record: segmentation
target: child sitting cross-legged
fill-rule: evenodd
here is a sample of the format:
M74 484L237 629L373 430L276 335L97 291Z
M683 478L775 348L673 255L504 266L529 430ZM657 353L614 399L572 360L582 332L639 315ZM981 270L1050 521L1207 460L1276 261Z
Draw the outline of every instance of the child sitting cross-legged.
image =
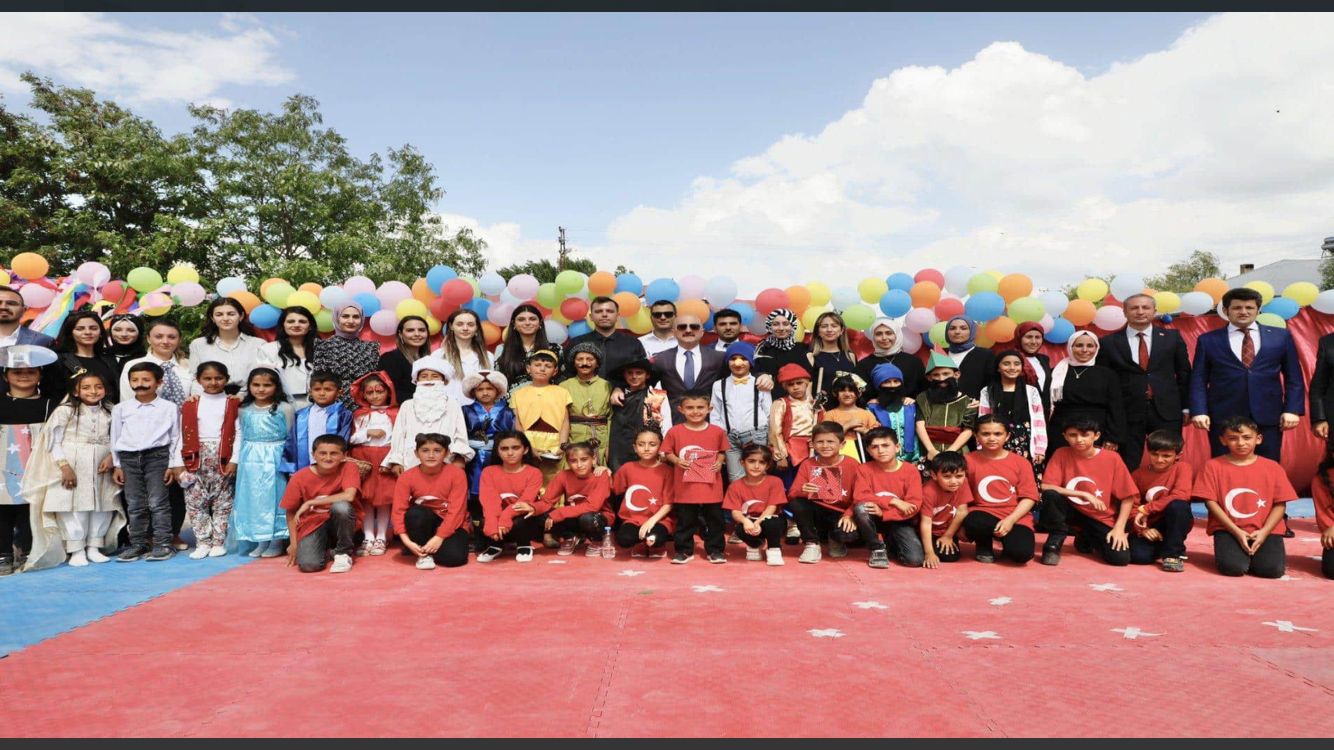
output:
M839 521L839 528L845 532L856 531L870 551L869 567L882 569L889 567L887 543L893 543L898 561L906 567L922 567L924 560L924 549L918 533L916 518L923 505L920 474L915 466L899 459L899 438L890 428L878 427L865 434L865 444L871 460L858 468L852 505Z
M425 433L417 435L415 452L418 465L399 476L395 485L392 509L394 527L407 553L416 556L416 567L420 570L433 570L437 564L447 568L459 567L466 564L470 534L468 520L468 480L462 469L448 460L450 438L437 433Z

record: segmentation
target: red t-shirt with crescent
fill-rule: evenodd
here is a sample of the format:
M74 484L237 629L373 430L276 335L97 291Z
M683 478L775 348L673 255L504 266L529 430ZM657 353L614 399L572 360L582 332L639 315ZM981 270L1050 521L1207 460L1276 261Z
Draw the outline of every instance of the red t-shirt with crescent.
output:
M516 503L524 502L536 507L543 482L542 472L538 468L525 464L519 472L509 473L500 465L485 467L480 478L479 499L484 515L484 533L488 536L494 535L501 526L512 530L515 513L509 508Z
M672 504L672 479L675 471L671 465L661 462L656 466L645 467L636 462L621 465L612 479L612 492L623 496L617 516L627 523L642 526L665 505ZM659 522L669 529L674 529L674 521L670 513Z
M684 459L683 452L695 448L722 454L730 448L725 430L711 423L702 430L692 430L687 425L681 424L672 427L668 432L661 446L661 451ZM673 470L674 481L673 486L674 504L700 504L721 503L723 496L723 481L722 472L714 472L712 483L685 482L685 469L677 468Z
M409 507L414 504L422 506L438 515L441 522L435 533L438 538L445 539L454 534L467 521L468 483L467 477L463 470L452 464L444 464L437 474L427 475L420 466L408 470L398 477L394 489L392 512L392 523L396 534L406 533L404 517Z
M840 455L841 462L830 466L820 464L817 457L813 456L800 463L789 491L789 498L808 498L817 505L841 512L847 512L852 505L858 471L861 464L852 456ZM842 497L837 502L810 497L800 489L811 480L811 473L818 468L837 470L842 488Z
M1334 494L1331 490L1328 479L1324 476L1318 475L1312 483L1313 500L1315 507L1316 519L1319 530L1323 533L1334 525Z
M942 536L958 512L974 501L967 481L963 483L953 492L948 492L933 480L924 483L922 492L923 496L922 513L931 515L933 536Z
M988 459L979 451L967 453L969 486L974 500L972 508L1002 520L1015 511L1020 501L1026 499L1036 502L1039 496L1033 468L1029 461L1010 451L1004 458ZM1017 524L1033 529L1031 512L1018 519Z
M1259 457L1250 465L1240 466L1229 462L1227 456L1220 456L1207 462L1194 484L1191 495L1202 500L1217 502L1239 528L1246 532L1257 531L1262 528L1275 505L1297 499L1297 495L1280 464L1270 459ZM1205 532L1210 535L1226 529L1211 513ZM1280 520L1273 530L1272 534L1283 535L1286 530L1286 523Z
M755 486L748 484L745 478L731 483L724 498L723 506L726 511L739 511L750 519L758 518L769 505L780 507L787 501L781 479L774 476L765 476L759 485Z
M1049 459L1043 473L1043 483L1061 486L1067 489L1092 493L1105 503L1104 510L1098 510L1084 498L1068 497L1069 501L1076 511L1109 527L1114 526L1120 511L1121 501L1139 497L1139 491L1119 454L1111 450L1100 449L1091 457L1080 457L1073 448L1064 447L1057 450Z
M916 516L923 504L921 476L916 466L900 460L898 467L892 471L883 470L877 463L869 462L861 465L857 470L853 498L854 503L873 503L881 509L883 521L906 521ZM890 504L894 497L912 506L912 512L906 513Z
M1144 464L1132 474L1132 478L1140 492L1143 506L1147 508L1147 521L1149 525L1157 523L1169 503L1179 500L1189 502L1194 480L1194 472L1190 465L1179 459L1163 472L1155 471L1150 464Z
M305 468L292 475L285 490L280 506L283 510L296 511L307 501L340 493L347 489L360 490L361 481L356 462L346 461L341 464L341 468L327 475L318 474L314 465ZM291 541L295 543L323 525L330 517L330 505L322 505L308 510L299 520L296 527L296 538ZM357 519L357 528L361 527L364 514L358 497L354 497L352 503Z
M558 472L544 491L541 499L536 505L538 513L549 512L549 518L555 523L580 516L585 513L597 513L603 516L605 524L610 525L614 519L612 511L607 505L610 492L610 477L605 474L601 475L593 474L581 479L575 475L573 471L567 469ZM552 508L555 501L563 497L565 501L563 506Z

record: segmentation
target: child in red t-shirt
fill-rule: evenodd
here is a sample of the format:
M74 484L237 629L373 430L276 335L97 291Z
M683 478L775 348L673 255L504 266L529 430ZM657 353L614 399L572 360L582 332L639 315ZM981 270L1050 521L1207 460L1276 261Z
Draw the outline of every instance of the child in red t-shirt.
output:
M1286 530L1285 503L1298 497L1278 462L1257 455L1254 450L1263 440L1257 424L1249 418L1237 415L1224 422L1220 440L1229 453L1210 460L1196 478L1191 497L1206 502L1210 512L1206 533L1213 537L1216 569L1223 575L1236 577L1250 573L1263 578L1279 578L1285 574L1286 554L1283 536Z
M531 562L534 554L533 539L542 539L545 519L537 507L542 489L543 477L538 461L525 434L516 430L497 433L494 439L494 450L481 475L479 497L483 512L483 535L489 539L489 546L477 555L477 563L489 563L502 554L506 542L516 544L516 562Z
M608 533L615 518L608 504L610 492L610 474L595 472L597 458L593 446L586 442L577 442L567 446L563 452L567 469L559 471L547 487L537 505L540 513L546 513L545 529L561 542L558 555L565 556L571 555L582 539L588 540L586 557L599 557L604 533ZM563 497L565 502L562 506L553 508L555 502Z
M406 550L417 557L416 566L418 570L432 570L438 564L448 568L459 567L467 563L469 538L468 493L467 476L461 468L448 461L450 438L439 433L423 433L415 437L415 455L420 464L400 474L394 486L392 509L392 526Z
M985 563L995 563L993 539L1001 539L1003 557L1024 565L1033 557L1035 542L1031 512L1039 495L1032 464L1021 456L1003 448L1009 434L1006 419L994 414L978 417L975 426L975 435L980 449L966 455L970 490L975 501L963 524L966 537L976 543L976 560Z
M1317 475L1312 484L1312 488L1317 524L1321 532L1322 554L1322 572L1328 578L1334 579L1334 491L1331 491L1331 475L1334 471L1334 443L1328 443L1326 449L1326 455L1319 467Z
M1194 476L1192 468L1180 459L1185 442L1178 430L1160 430L1149 434L1145 439L1150 461L1131 474L1142 499L1132 516L1130 528L1149 545L1132 545L1131 564L1150 564L1161 558L1163 571L1180 572L1184 571L1185 540L1194 523L1190 505Z
M634 437L633 449L639 460L623 464L616 472L612 481L612 491L622 497L618 515L622 522L616 533L617 544L622 548L631 548L631 558L660 558L665 556L664 548L674 526L672 516L672 482L674 473L673 468L659 459L662 437L655 428L646 427L639 430Z
M964 454L954 451L940 451L930 463L930 481L924 483L922 508L919 514L919 531L924 551L924 567L934 569L942 562L956 562L960 555L956 537L968 512L972 498L967 479L967 463Z
M708 422L711 405L711 394L703 390L688 390L681 399L680 409L687 423L673 426L668 432L662 446L663 460L677 467L673 479L674 510L677 526L674 537L675 554L672 564L686 564L693 559L694 540L701 515L705 520L704 543L708 561L714 564L725 564L724 545L723 481L720 471L725 464L725 454L730 446L726 433L722 428ZM712 455L708 465L693 466L695 458ZM711 481L696 481L710 477Z
M354 534L360 528L363 514L358 498L361 482L356 462L344 461L348 444L341 436L325 434L316 438L312 446L312 464L294 473L287 484L280 506L286 513L290 543L288 565L297 565L302 573L322 572L327 564L330 538L334 539L334 558L330 573L348 572L353 565Z
M742 449L741 460L745 475L730 485L724 499L724 508L730 511L738 537L747 547L747 561L766 559L769 566L780 566L784 564L781 553L781 543L787 523L779 511L786 502L781 479L768 473L773 465L772 452L766 445L749 444Z
M787 509L793 517L799 530L804 547L798 561L807 564L818 563L822 558L819 541L821 533L827 534L829 553L832 558L841 558L847 555L845 532L839 531L838 522L852 505L852 496L860 464L856 459L840 452L844 443L844 430L837 422L821 422L811 430L811 447L814 454L799 464L790 489ZM829 486L841 487L837 497L828 496Z
M852 506L838 522L839 529L845 532L856 531L870 551L869 567L883 569L890 567L886 543L893 543L899 563L907 567L921 567L924 561L924 549L916 531L915 519L922 507L921 476L915 465L902 461L898 457L900 446L898 434L891 428L877 427L865 433L863 441L870 460L857 469Z
M1132 547L1140 547L1139 556L1149 555L1148 542L1137 536L1131 537L1128 528L1129 518L1141 494L1117 451L1100 449L1096 444L1101 438L1101 429L1097 420L1076 418L1063 423L1062 435L1067 445L1056 450L1045 463L1042 486L1042 522L1048 533L1041 560L1044 565L1058 566L1067 526L1077 530L1077 548L1095 550L1104 562L1117 567L1131 563Z

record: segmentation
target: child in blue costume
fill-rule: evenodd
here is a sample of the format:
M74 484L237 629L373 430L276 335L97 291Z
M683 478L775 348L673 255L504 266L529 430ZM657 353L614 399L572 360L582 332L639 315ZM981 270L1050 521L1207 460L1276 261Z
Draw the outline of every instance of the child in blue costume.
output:
M916 406L905 391L902 371L896 365L885 363L876 366L872 371L872 381L877 393L875 399L866 406L883 426L892 428L900 438L900 449L898 457L900 461L916 462L919 456L915 430Z
M230 526L230 546L237 548L252 542L258 545L248 553L253 557L276 557L283 554L288 533L286 516L279 506L287 485L284 451L294 419L292 408L283 389L280 373L270 367L256 367L248 375L246 395L241 405L231 459L224 471L225 476L235 476L234 506Z
M326 370L317 370L311 375L308 387L309 406L296 411L284 450L284 472L292 474L311 465L313 440L328 433L350 441L354 419L353 411L345 406L341 398L340 380L337 374Z
M483 468L487 465L494 449L495 434L515 430L515 417L505 398L508 391L508 383L506 377L498 371L484 370L464 378L461 385L463 395L473 400L462 408L468 431L469 445L475 452L475 456L468 466L469 512L480 530L483 513L479 498L480 479Z

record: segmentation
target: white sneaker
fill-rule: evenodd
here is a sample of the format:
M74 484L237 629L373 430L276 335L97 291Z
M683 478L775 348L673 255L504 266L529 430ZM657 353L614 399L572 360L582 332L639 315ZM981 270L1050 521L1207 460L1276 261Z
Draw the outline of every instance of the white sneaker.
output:
M762 551L758 548L753 548L747 547L746 552L746 561L759 561L763 558Z
M93 546L88 546L85 550L85 555L90 562L99 564L109 562L110 558L102 554L98 548Z
M519 546L516 551L516 561L522 563L532 562L535 550L533 546Z
M212 546L209 550L209 557L221 557L227 555L227 549L222 545L215 546Z
M590 538L587 542L585 557L601 557L601 542L596 543Z
M477 554L476 561L479 563L489 563L501 555L503 551L501 547L490 546L483 551Z
M68 560L68 564L72 567L86 567L89 563L84 550L79 550L71 553Z
M578 536L570 538L564 539L560 541L560 545L557 554L560 556L568 556L572 555L580 540Z
M347 554L335 554L333 563L330 569L330 573L343 573L351 570L353 563L352 556Z
M209 556L211 549L211 545L201 544L196 547L196 548L189 556L190 559L197 560L202 559Z
M769 566L783 566L785 563L780 549L771 548L765 551L766 563Z
M812 564L817 563L821 560L822 556L819 543L806 543L804 548L798 559L800 563Z
M416 568L419 570L432 570L436 568L436 564L431 556L422 556L417 559L416 564Z

